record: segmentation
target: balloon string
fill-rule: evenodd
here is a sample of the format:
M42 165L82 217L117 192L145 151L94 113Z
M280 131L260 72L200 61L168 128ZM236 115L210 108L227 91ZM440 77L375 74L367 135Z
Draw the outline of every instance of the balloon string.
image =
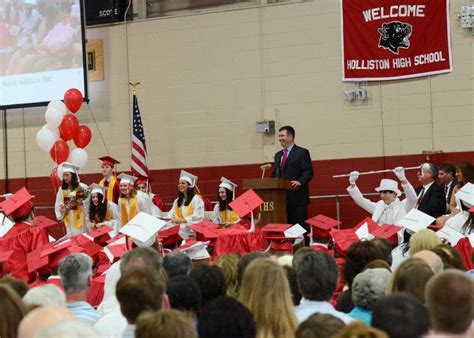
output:
M91 108L90 102L86 105L89 111L94 123L98 131L99 136L105 148L107 154L110 155L110 153L107 144L104 139L98 124L93 112Z

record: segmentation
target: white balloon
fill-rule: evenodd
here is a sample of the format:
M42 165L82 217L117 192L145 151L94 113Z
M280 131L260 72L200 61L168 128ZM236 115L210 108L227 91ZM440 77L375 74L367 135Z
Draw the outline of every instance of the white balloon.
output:
M67 114L67 108L63 102L59 100L54 100L56 101L52 101L48 104L47 109L53 108L57 111L56 112L63 116Z
M46 124L41 128L43 129L47 129L52 132L55 138L55 141L59 140L60 137L60 133L58 128L56 127L51 127L50 125Z
M59 128L57 127L61 124L63 117L64 116L57 112L57 111L54 107L52 108L48 108L45 113L45 119L46 123L51 127L49 128Z
M42 128L37 132L36 137L36 142L42 151L49 152L50 150L53 146L56 141L55 136L52 131L46 128Z
M68 161L70 163L77 166L77 167L82 168L86 165L88 159L88 155L86 151L84 149L80 148L75 148L77 149L72 150L69 156Z

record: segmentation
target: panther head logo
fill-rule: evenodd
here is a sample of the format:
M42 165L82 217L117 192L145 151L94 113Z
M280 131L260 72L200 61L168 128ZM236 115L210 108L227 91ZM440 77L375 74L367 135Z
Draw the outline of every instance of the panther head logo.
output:
M399 48L404 48L406 49L410 47L410 43L409 38L413 30L412 25L405 23L397 21L393 21L388 23L384 23L378 30L381 36L377 47L390 50L392 53L397 54L399 53Z

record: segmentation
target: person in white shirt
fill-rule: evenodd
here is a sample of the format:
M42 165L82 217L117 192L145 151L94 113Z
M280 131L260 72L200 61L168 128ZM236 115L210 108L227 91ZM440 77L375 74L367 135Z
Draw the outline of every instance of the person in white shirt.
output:
M380 225L387 224L395 224L411 210L415 207L417 200L416 194L413 187L406 178L403 167L398 167L393 171L399 179L404 190L406 197L404 200L400 201L401 192L396 181L389 179L381 179L379 187L374 189L380 193L381 200L377 202L373 202L368 199L364 198L362 194L356 185L356 181L359 176L359 172L355 171L350 173L349 181L350 185L347 190L356 204L371 214L374 221Z
M315 313L329 314L341 319L346 325L354 320L351 317L344 313L337 311L330 302L332 296L337 286L339 274L335 259L326 253L320 252L311 252L304 255L297 268L297 282L301 293L303 297L299 305L295 307L295 316L300 323L307 319L311 315Z

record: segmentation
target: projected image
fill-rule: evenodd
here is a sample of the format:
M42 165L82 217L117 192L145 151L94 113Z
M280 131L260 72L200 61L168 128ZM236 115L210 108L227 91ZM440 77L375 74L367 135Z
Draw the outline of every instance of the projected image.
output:
M84 92L83 44L81 14L81 8L79 0L0 0L0 90L0 106L24 104L49 101L58 98L57 93L63 94L68 88L75 87ZM45 89L40 87L45 85L53 88Z

